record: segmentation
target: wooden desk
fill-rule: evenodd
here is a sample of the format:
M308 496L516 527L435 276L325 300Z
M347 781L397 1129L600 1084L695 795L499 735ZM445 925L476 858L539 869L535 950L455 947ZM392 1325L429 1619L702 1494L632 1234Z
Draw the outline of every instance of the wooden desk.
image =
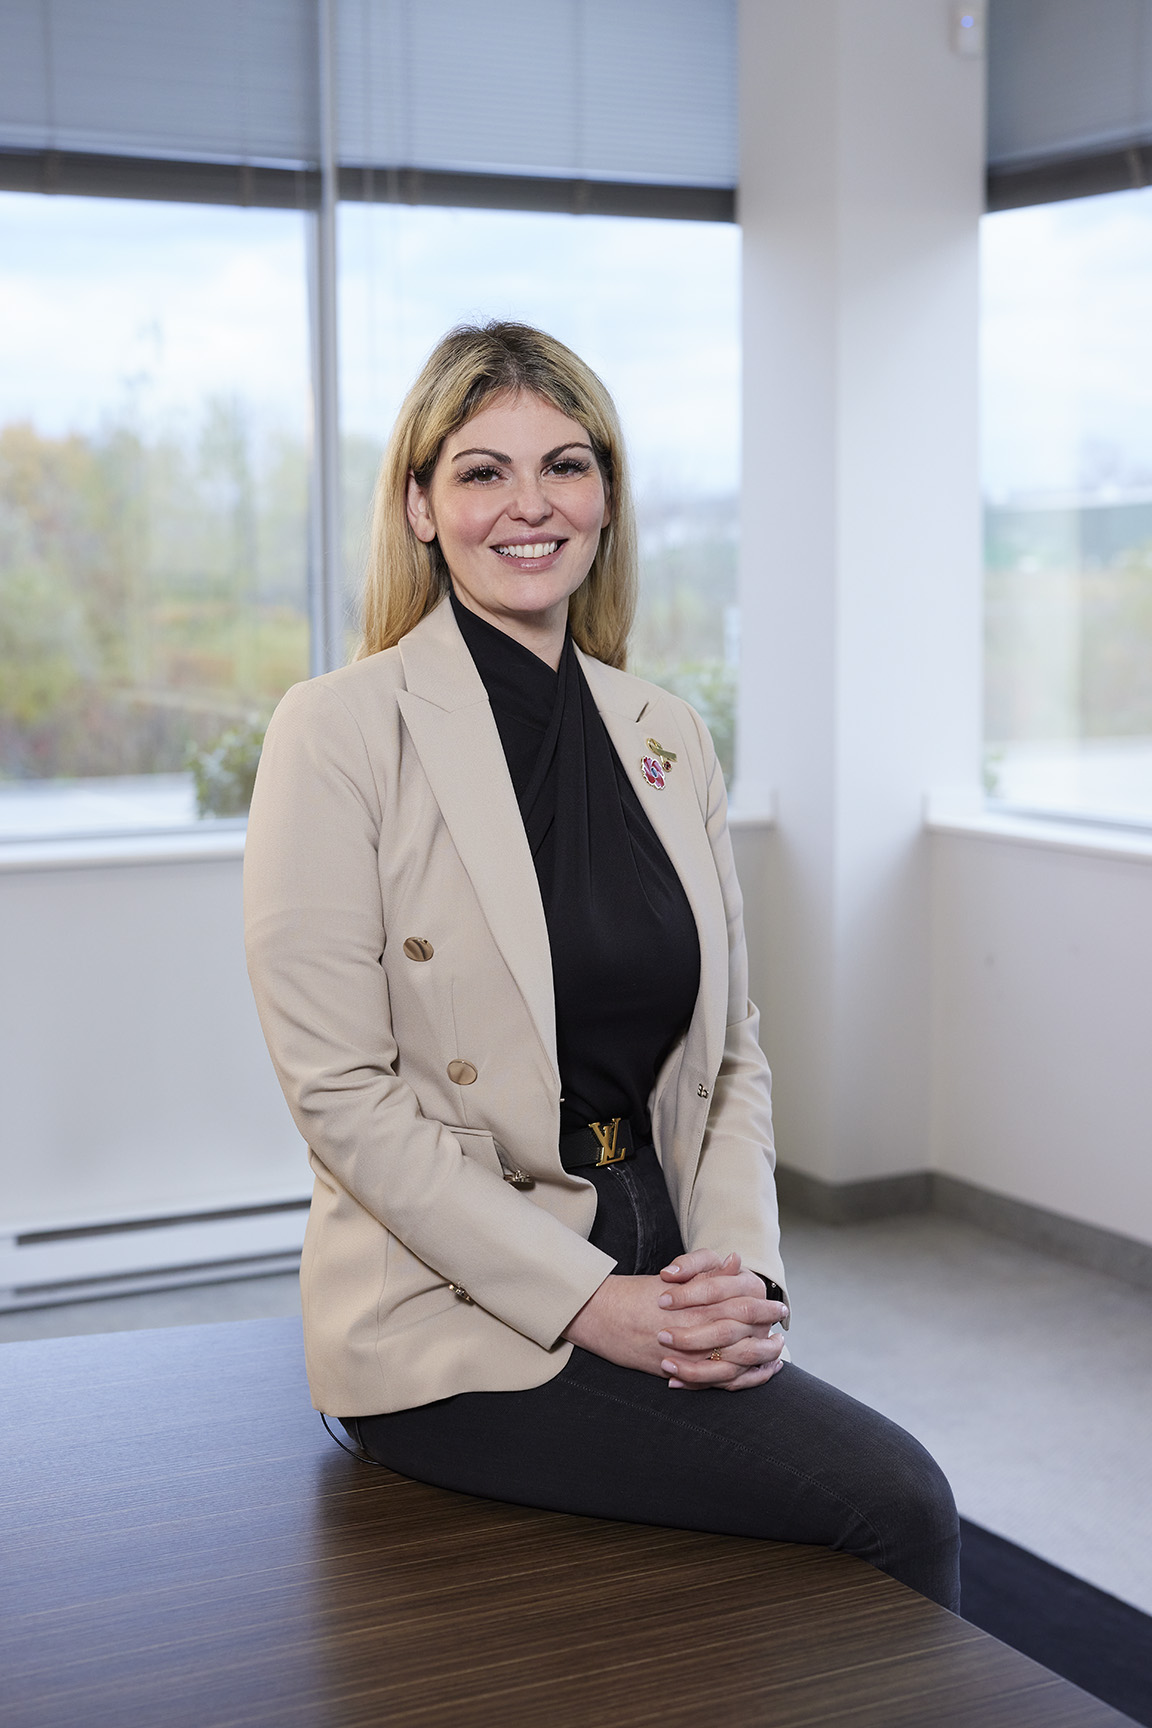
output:
M7 1728L369 1728L593 1728L837 1724L839 1728L974 1727L1101 1728L1127 1719L858 1561L824 1551L546 1514L449 1494L358 1463L336 1448L307 1404L298 1321L277 1320L0 1345L0 1677L0 1718Z

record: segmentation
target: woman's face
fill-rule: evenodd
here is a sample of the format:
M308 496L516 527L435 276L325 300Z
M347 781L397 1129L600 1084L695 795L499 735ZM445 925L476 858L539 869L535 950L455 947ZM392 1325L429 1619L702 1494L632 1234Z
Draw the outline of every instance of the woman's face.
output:
M429 485L422 489L411 476L408 489L408 518L415 535L425 543L438 539L459 600L482 617L532 646L530 634L564 632L568 599L588 573L611 508L587 430L538 397L525 392L495 399L445 440Z

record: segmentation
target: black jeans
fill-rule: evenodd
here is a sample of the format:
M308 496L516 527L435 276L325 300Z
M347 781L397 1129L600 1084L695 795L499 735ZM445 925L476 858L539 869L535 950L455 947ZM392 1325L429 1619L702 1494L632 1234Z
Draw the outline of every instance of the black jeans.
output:
M621 1367L575 1347L563 1372L538 1388L522 1392L468 1393L399 1413L345 1420L346 1429L372 1457L405 1475L457 1491L571 1513L825 1546L855 1554L955 1612L959 1610L959 1531L953 1496L941 1470L920 1443L885 1417L788 1363L768 1383L732 1394L716 1389L675 1392L656 1376ZM683 1249L655 1152L648 1148L621 1165L589 1172L600 1192L592 1240L617 1259L620 1272L655 1274Z

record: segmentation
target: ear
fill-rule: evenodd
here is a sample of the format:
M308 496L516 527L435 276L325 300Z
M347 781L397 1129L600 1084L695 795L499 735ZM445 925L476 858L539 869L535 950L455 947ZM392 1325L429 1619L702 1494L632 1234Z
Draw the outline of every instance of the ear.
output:
M406 513L409 524L413 532L422 543L429 544L436 538L436 531L426 490L419 486L414 473L409 471L406 494Z

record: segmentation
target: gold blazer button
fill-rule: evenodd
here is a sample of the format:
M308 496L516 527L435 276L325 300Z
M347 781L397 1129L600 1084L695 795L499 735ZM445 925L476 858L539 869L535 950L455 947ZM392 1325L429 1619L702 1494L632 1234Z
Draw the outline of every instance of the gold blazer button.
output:
M454 1059L447 1065L447 1073L450 1080L459 1085L470 1085L478 1079L478 1070L471 1062L459 1059Z
M428 961L433 957L434 951L432 944L426 939L421 937L408 937L403 944L403 952L412 961Z

